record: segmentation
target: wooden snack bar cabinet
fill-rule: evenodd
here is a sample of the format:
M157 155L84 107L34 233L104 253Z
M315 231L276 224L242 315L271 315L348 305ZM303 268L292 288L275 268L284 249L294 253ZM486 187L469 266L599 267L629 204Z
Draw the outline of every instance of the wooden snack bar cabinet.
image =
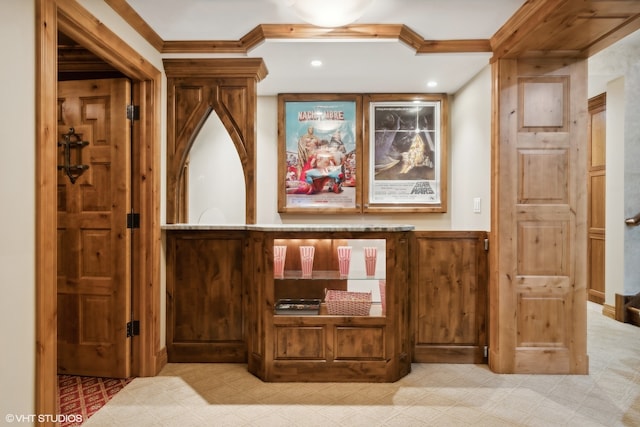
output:
M408 302L408 250L410 226L326 226L284 227L273 226L250 231L252 251L256 255L254 275L249 297L248 370L264 381L351 382L393 382L410 373L411 362ZM368 315L328 314L325 301L321 305L318 315L275 314L274 307L280 299L323 299L327 290L347 291L360 294L370 292L374 295ZM352 248L349 273L345 276L340 274L337 250L341 245ZM314 247L313 271L309 276L302 272L300 246ZM274 274L273 246L286 246L284 274ZM363 255L364 247L375 247L377 251L376 267L374 274L367 274ZM382 310L382 298L385 298L386 308Z

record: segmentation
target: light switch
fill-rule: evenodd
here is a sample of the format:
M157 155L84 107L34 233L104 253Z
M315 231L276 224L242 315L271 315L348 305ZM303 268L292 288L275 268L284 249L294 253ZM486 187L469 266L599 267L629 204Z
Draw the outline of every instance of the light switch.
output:
M476 213L480 213L481 211L481 198L477 197L473 199L473 212Z

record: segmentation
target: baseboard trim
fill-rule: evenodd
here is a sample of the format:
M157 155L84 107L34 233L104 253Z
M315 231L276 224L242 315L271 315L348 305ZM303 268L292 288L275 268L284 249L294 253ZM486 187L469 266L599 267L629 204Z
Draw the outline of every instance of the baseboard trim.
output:
M612 319L617 320L616 317L616 307L607 304L603 304L602 313L603 315Z
M155 373L156 375L161 371L163 367L167 365L168 361L168 355L166 346L165 346L156 353L156 360Z

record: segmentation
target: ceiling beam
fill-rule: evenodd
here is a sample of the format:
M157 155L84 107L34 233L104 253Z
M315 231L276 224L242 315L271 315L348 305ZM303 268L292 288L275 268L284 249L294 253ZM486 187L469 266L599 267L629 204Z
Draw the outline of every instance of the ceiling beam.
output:
M640 28L640 2L636 0L529 0L494 34L490 42L494 54L492 59L537 56L552 56L589 57Z

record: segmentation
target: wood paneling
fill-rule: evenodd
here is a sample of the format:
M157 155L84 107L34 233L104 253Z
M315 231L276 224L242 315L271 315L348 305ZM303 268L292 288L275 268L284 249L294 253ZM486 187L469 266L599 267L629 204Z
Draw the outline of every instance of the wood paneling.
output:
M325 353L325 329L319 326L305 327L300 327L280 326L275 328L275 359L280 360L302 359L307 360L324 360L326 356Z
M185 169L191 147L198 133L210 114L214 111L223 123L235 146L242 164L245 179L246 205L246 223L256 223L256 189L254 184L256 163L256 132L257 82L266 76L266 69L261 59L248 58L228 59L165 59L164 64L167 77L168 101L167 134L167 223L186 222L187 214L186 208L188 195L184 192Z
M588 299L593 302L603 304L605 300L605 233L606 187L606 93L589 99L589 122L588 135L589 139L588 148L589 157L588 166L588 240L587 252L589 269L587 279Z
M416 231L412 240L411 255L411 304L413 339L414 345L413 362L452 363L486 363L484 353L487 342L488 285L487 268L487 254L484 249L486 232L428 232Z
M243 260L245 256L245 236L243 231L232 233L197 233L169 233L167 241L167 349L169 362L246 362L245 289L245 280Z
M568 0L560 2L556 0L526 1L522 6L491 38L491 44L495 59L542 56L571 57L586 58L609 46L618 40L640 28L640 2L633 0Z
M498 118L494 129L492 199L491 298L489 363L492 370L502 373L544 373L585 374L588 369L586 350L586 183L584 179L586 172L586 64L584 60L531 58L515 60L500 60L494 64L495 114ZM528 114L527 108L539 108L543 108L535 114Z
M333 346L335 349L335 360L384 360L386 352L385 328L381 327L363 327L341 326L336 328L335 333L335 342Z
M249 232L245 236L243 231L172 231L167 231L167 343L170 361L219 362L233 355L238 362L248 361L250 372L268 381L388 381L407 374L410 361L440 363L486 363L488 295L486 232L423 231L407 233L335 233L329 239L325 233L277 233ZM273 306L278 297L291 297L290 290L297 290L295 297L310 297L309 292L323 292L325 287L346 289L346 280L316 280L274 280L270 260L272 244L289 245L286 270L300 270L298 247L304 244L316 245L318 271L337 269L336 248L353 238L386 239L387 316L327 316L324 306L319 316L273 316ZM239 351L246 342L247 353Z

